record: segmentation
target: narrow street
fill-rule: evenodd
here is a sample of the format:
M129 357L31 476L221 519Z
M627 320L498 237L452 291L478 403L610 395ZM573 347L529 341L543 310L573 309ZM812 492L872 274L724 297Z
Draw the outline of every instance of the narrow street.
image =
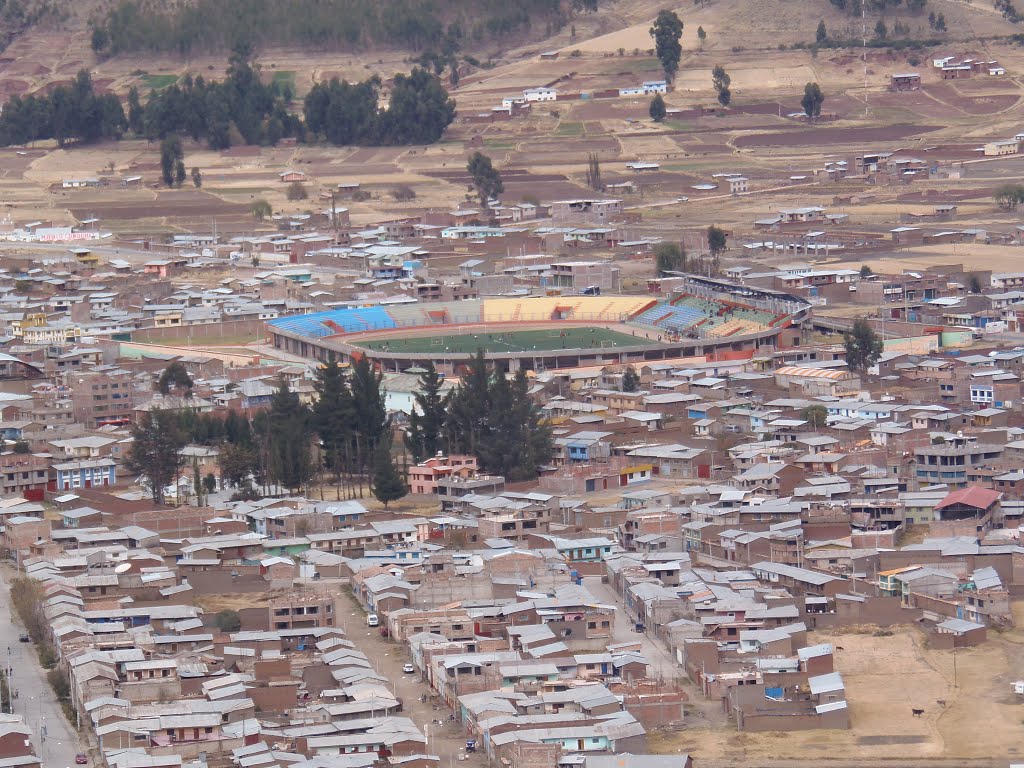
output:
M18 698L13 701L14 712L22 716L33 733L33 744L44 768L69 768L74 765L75 754L83 750L77 735L65 716L46 678L46 672L41 668L33 644L19 642L18 637L24 630L11 606L8 582L12 577L10 569L5 568L0 575L0 615L10 615L10 621L0 623L0 652L6 652L10 690L18 692Z
M635 633L635 617L628 613L622 601L611 586L602 582L600 577L584 577L584 586L602 603L616 606L617 610L613 643L641 642L641 651L651 666L651 676L666 684L673 685L685 691L689 698L687 706L687 721L691 713L700 719L702 726L713 724L724 725L725 717L718 703L703 697L697 687L687 678L683 669L675 661L665 643L653 636L649 630L643 633Z
M398 715L410 718L424 733L429 741L424 752L440 756L440 768L453 768L458 764L473 768L485 765L486 761L479 753L464 756L466 737L462 725L451 721L452 712L446 705L421 702L421 696L431 694L431 689L415 674L402 673L402 666L410 660L404 645L381 636L379 629L367 627L365 615L348 597L342 596L337 614L338 624L355 647L366 656L377 672L388 679L395 696L403 702L403 711Z
M603 583L600 577L584 577L584 587L601 602L616 607L615 628L613 643L641 642L641 651L651 665L651 675L666 682L679 685L683 682L683 671L673 660L666 646L646 633L638 633L634 631L635 617L628 614L622 601L611 586Z

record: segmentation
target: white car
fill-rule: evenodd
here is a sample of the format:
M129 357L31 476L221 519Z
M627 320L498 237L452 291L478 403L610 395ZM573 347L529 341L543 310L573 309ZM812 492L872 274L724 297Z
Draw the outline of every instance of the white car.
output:
M406 663L403 667L403 673L410 674L414 673L415 671L414 665L410 663Z

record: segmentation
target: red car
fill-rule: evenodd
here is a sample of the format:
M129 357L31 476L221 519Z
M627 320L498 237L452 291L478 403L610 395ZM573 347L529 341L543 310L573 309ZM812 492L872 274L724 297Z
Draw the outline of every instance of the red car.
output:
M77 753L74 761L76 765L88 765L88 756L84 753Z

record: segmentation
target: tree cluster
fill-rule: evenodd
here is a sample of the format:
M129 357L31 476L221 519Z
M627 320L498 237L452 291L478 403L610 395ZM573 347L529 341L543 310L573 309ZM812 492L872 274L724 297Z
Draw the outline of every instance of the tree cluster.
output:
M378 110L380 80L376 77L354 84L336 79L314 85L303 101L306 132L338 145L361 144L394 145L435 143L455 117L455 105L437 76L421 68L414 68L409 75L397 74L392 85L388 109Z
M477 456L480 466L486 471L501 475L513 482L534 479L540 467L550 460L553 450L551 431L542 418L541 412L529 393L529 382L523 369L510 378L499 370L489 373L483 353L479 352L469 363L469 370L453 393L444 426L446 438L452 452L469 453Z
M661 243L654 248L655 267L658 276L663 277L675 272L685 272L687 268L687 255L680 245L673 243Z
M928 22L931 29L935 31L946 31L947 28L945 18L943 13L938 13L930 12L928 18Z
M70 16L70 6L61 0L3 0L0 4L0 50L4 50L18 36L32 27L41 24L60 25L67 21Z
M421 50L446 34L446 19L458 19L453 25L460 35L479 41L503 38L538 24L547 24L553 31L565 23L571 10L596 11L597 0L518 0L512 4L503 0L309 0L196 0L186 3L157 3L144 0L121 0L93 25L92 47L100 55L145 51L186 55L224 51L241 38L260 45L312 47L327 50L351 49L379 45Z
M1024 184L1011 184L1002 185L996 189L993 196L996 203L1000 209L1009 211L1014 210L1022 203L1024 203Z
M181 186L185 179L184 152L180 137L174 135L166 137L161 143L160 152L161 176L164 183L167 187Z
M904 0L829 0L838 9L846 11L850 16L860 17L865 9L873 13L881 13L904 4ZM916 13L922 12L928 0L906 0L905 6L909 12Z
M817 83L814 82L805 84L805 90L801 101L801 105L806 115L810 120L814 120L820 116L821 110L825 97Z
M127 130L139 137L160 141L179 136L207 142L212 149L225 149L238 144L276 145L282 138L325 140L334 144L402 145L435 143L455 117L455 106L437 76L419 68L395 77L387 110L378 109L380 80L375 77L357 85L335 80L315 85L304 100L304 120L290 110L293 95L289 86L276 82L263 84L249 45L238 45L231 56L224 81L212 81L189 75L161 90L151 90L144 103L136 87L128 91L126 116L118 98L112 94L96 95L88 71L82 70L72 85L59 87L44 96L12 97L0 110L0 145L23 144L39 139L55 138L62 145L70 141L86 142L119 137ZM175 150L169 172L164 168L164 181L169 187L185 181L184 169L177 166L183 159L173 143L167 148Z
M1022 17L1015 7L1014 3L1010 0L995 0L994 4L994 8L1001 13L1004 18L1012 23L1019 23Z
M522 370L510 377L499 370L490 371L481 350L471 361L458 387L445 396L440 396L440 380L431 364L421 376L421 392L416 401L418 413L410 422L407 432L407 445L418 461L444 448L449 452L475 455L482 470L500 475L513 482L534 479L540 467L550 460L553 450L551 433L529 391L529 381Z
M274 144L286 137L304 138L302 121L288 110L292 96L288 86L275 82L268 85L263 83L250 46L238 45L232 52L224 81L207 81L201 75L193 79L190 75L159 91L151 91L144 106L140 104L138 94L129 93L129 122L133 133L154 140L177 134L190 137L196 141L204 140L214 149L224 149L236 144Z
M127 469L136 474L145 476L149 484L153 502L161 505L164 501L167 487L176 482L180 470L185 462L180 452L186 443L186 436L178 427L177 416L173 411L155 410L142 414L132 428L132 446L125 463Z
M87 143L105 139L119 138L128 126L121 102L115 94L96 94L89 71L82 69L70 85L56 87L45 94L12 97L0 108L0 145L25 144L35 140L55 139L61 147L73 142Z
M718 100L721 106L725 107L729 106L731 99L731 78L721 65L716 65L712 71L712 83L717 95Z
M597 191L603 191L604 187L602 180L600 162L597 153L590 153L588 159L586 177L586 184L588 188Z

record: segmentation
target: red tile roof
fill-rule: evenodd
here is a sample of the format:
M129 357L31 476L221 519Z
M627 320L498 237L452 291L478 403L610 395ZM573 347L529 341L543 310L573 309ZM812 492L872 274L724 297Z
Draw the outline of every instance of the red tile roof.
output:
M973 486L949 493L935 508L939 510L955 505L964 505L985 511L1001 498L1002 493L977 486Z

